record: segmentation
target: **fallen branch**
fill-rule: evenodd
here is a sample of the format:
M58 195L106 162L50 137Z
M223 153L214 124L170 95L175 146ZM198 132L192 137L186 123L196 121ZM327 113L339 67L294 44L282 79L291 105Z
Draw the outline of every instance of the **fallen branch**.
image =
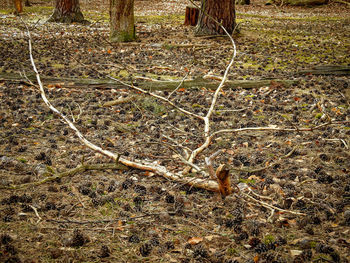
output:
M334 0L332 1L336 2L348 5L349 7L350 5L350 3L342 0Z
M131 102L132 101L136 99L136 97L134 96L130 96L125 98L120 98L116 100L109 101L103 104L102 106L105 107L109 107L122 104Z
M100 164L86 165L84 164L80 166L65 172L60 173L46 178L40 181L22 184L18 185L4 186L0 186L0 189L4 189L13 190L26 188L40 185L60 179L66 177L70 177L84 172L90 170L108 170L106 169L124 170L128 169L127 167L121 164L117 163L113 164Z
M199 87L203 87L207 89L216 89L218 85L218 81L215 81L201 78L191 79L168 80L158 81L150 81L154 79L147 78L149 81L142 77L134 77L143 81L137 81L138 87L152 91L157 90L163 90L174 91L180 86L187 89L191 89ZM120 83L110 79L92 79L70 78L58 78L46 76L41 76L41 78L47 85L51 85L53 86L58 85L62 88L86 88L87 86L91 88L109 89L116 88L124 88L126 83ZM270 86L274 83L287 87L299 82L298 80L268 79L270 80L237 80L233 81L227 80L225 83L224 90L235 88L251 89ZM32 85L32 83L36 78L33 74L28 74L26 78L19 74L7 73L0 73L0 81L17 82Z
M142 170L151 172L173 181L212 191L224 193L224 195L229 194L230 188L226 188L222 192L216 181L195 177L189 177L177 172L171 172L164 166L160 165L155 162L150 162L139 160L132 161L120 156L118 153L114 153L104 149L92 143L87 139L83 135L69 119L52 105L47 98L45 92L41 79L35 64L32 52L32 45L30 33L27 27L29 38L29 49L30 59L39 87L42 99L46 105L66 123L75 133L81 143L92 150L108 157L126 166ZM185 164L191 163L190 167L195 168L203 172L200 168L194 164L194 161L199 154L210 145L212 139L218 134L226 132L259 131L273 130L296 131L310 131L330 124L324 124L314 128L302 129L278 128L264 127L258 128L226 129L210 134L210 119L215 107L219 95L226 81L228 73L236 56L236 47L232 37L228 34L232 42L234 49L233 55L221 81L217 87L207 113L204 117L189 111L185 110L166 98L132 85L123 82L113 77L109 77L110 79L144 94L154 97L173 107L179 111L189 116L202 120L204 123L203 135L205 142L193 151ZM270 209L277 210L283 212L304 215L303 213L285 210L279 208L258 200L247 194L243 193L244 196ZM217 177L222 177L223 181L228 178L228 169L221 165L221 169L217 170L224 172ZM77 172L83 171L77 168ZM199 173L195 173L194 176L198 176Z
M320 65L322 66L317 66L311 69L303 70L298 72L298 74L305 75L309 74L316 75L350 75L350 66L329 65L328 65ZM350 3L346 3L349 5L350 5ZM339 1L341 0L336 0Z
M26 25L29 39L28 40L30 60L34 71L36 75L37 80L42 98L45 104L67 124L73 130L80 141L83 144L94 151L102 154L129 167L145 171L153 172L154 173L176 182L188 184L195 187L206 189L210 191L219 192L218 184L214 181L209 181L204 179L198 178L187 178L179 174L168 171L166 167L153 163L142 161L137 162L128 160L122 157L118 154L105 150L86 139L82 134L69 119L54 107L48 100L41 80L40 75L36 67L32 52L32 42L30 33L28 28ZM189 114L190 115L198 118L203 119L203 117L192 113L182 109L178 107L173 103L165 98L162 97L155 94L152 95L172 105L179 110ZM135 89L147 94L151 95L151 93L135 87L128 85ZM117 79L111 78L117 81Z
M242 172L249 173L255 173L260 172L272 167L277 164L281 163L281 161L285 159L290 157L297 149L299 147L295 146L292 150L285 155L281 157L276 161L275 161L264 167L250 169L246 168L230 168L230 171ZM266 198L265 196L264 198Z
M106 219L96 220L92 220L80 221L68 219L64 220L48 219L47 219L44 221L51 222L62 224L77 224L81 225L88 224L96 224L113 223L115 222L116 223L121 221L124 222L128 221L129 222L136 219L140 219L142 218L154 216L158 216L160 214L144 214L144 215L132 217L126 218L128 219L122 218Z
M211 141L210 130L210 119L217 101L218 97L218 96L224 85L227 79L227 78L229 71L233 64L237 54L236 46L234 41L232 37L231 36L221 24L220 26L224 31L228 37L229 37L233 47L233 54L229 64L228 65L225 70L224 75L220 83L215 92L212 100L211 105L206 115L203 119L204 123L204 132L205 142L200 146L192 152L188 160L189 162L193 163L198 154L200 153L209 146Z
M257 132L264 131L277 131L298 132L312 132L314 131L330 125L336 125L348 123L347 121L341 122L332 122L332 121L318 125L314 127L306 128L289 128L269 127L251 127L235 129L223 129L215 132L211 134L209 138L209 142L211 142L215 136L226 133L236 133L246 131L253 131Z
M284 213L288 213L292 214L305 216L307 214L299 212L295 211L282 209L278 207L274 206L262 201L256 199L248 194L241 192L241 196L242 195L255 202L271 210L276 210ZM252 191L251 189L248 190Z

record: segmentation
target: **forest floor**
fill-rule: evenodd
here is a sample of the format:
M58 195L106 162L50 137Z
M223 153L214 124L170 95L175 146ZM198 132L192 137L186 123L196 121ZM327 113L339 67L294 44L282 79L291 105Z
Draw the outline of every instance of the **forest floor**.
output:
M177 142L176 150L194 149L203 142L203 123L180 113L156 99L142 95L124 86L106 82L107 75L145 87L162 83L179 83L185 77L193 84L182 86L174 92L170 89L154 90L156 94L164 96L186 109L204 115L209 108L215 88L233 53L232 45L227 37L206 38L194 36L194 28L183 26L186 1L136 1L136 25L138 40L132 43L116 44L108 42L108 5L83 0L82 9L90 25L69 25L45 23L53 9L42 2L27 8L22 20L5 10L0 15L0 262L9 262L256 262L350 262L350 125L350 81L349 77L350 55L350 22L348 6L334 3L313 8L265 6L260 1L248 6L236 6L240 32L234 35L237 47L237 56L228 77L229 83L239 80L253 85L241 86L227 84L220 94L211 123L212 131L228 128L259 127L307 128L325 125L310 132L250 131L219 135L198 158L196 164L204 166L204 159L220 149L225 151L215 159L215 167L223 163L230 166L232 188L251 189L259 203L238 192L224 200L216 193L179 184L150 173L133 169L119 170L111 160L84 147L67 125L49 110L42 101L38 89L29 83L33 78L33 70L29 61L28 40L23 20L27 23L33 39L33 55L44 82L48 98L54 106L67 115L89 140L126 158L154 161L173 171L182 170L185 166L169 145ZM95 165L96 170L75 171L81 165ZM131 96L130 100L112 106L106 103ZM256 81L279 79L266 86L256 85ZM67 171L74 171L59 179L49 180L55 175L61 175ZM197 79L206 80L211 85L196 83ZM309 70L319 66L323 74ZM262 201L275 208L260 205ZM328 65L342 67L340 71Z

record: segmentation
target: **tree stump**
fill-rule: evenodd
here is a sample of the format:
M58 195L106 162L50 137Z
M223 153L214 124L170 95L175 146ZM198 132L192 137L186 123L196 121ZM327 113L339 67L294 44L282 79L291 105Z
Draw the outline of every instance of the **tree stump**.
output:
M55 0L55 8L52 14L48 20L48 22L69 23L67 24L72 23L76 22L77 23L88 24L90 23L86 20L85 20L83 15L80 9L80 5L79 0Z
M199 9L195 7L191 6L186 6L186 10L185 19L184 25L188 26L188 25L192 26L196 26L198 22L199 14Z
M14 0L15 14L17 14L17 15L23 12L23 8L22 1L20 0Z

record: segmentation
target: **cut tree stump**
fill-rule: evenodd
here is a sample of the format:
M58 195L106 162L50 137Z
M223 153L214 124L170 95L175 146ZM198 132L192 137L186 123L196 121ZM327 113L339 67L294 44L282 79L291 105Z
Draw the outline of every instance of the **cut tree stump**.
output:
M195 7L191 6L186 6L186 10L185 19L184 25L188 26L188 25L192 26L196 26L198 22L199 14L199 9Z

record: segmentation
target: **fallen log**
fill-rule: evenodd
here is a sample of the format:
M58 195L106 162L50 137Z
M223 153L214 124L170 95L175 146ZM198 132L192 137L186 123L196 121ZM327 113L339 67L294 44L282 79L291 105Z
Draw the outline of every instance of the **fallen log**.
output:
M88 79L66 78L57 78L45 76L41 76L43 82L47 85L70 88L81 88L85 87L106 89L111 88L122 88L125 86L110 79ZM260 80L248 80L226 81L223 89L227 89L240 87L246 89L258 88L272 85L288 87L298 82L298 80L265 79ZM135 86L151 91L156 90L168 90L170 91L176 89L183 80L160 80L162 81L149 79L148 81L142 80L134 83ZM183 81L182 86L181 87L190 89L193 88L197 88L216 89L218 82L211 79L196 78L198 79L191 79ZM16 74L0 73L0 81L19 82L26 84L28 84L27 80L23 78L23 76ZM35 75L27 75L27 78L32 81L35 81Z
M303 75L311 75L309 74L316 75L350 75L350 66L330 65L320 65L322 66L318 66L311 68L313 69L308 69L300 71L296 74Z

